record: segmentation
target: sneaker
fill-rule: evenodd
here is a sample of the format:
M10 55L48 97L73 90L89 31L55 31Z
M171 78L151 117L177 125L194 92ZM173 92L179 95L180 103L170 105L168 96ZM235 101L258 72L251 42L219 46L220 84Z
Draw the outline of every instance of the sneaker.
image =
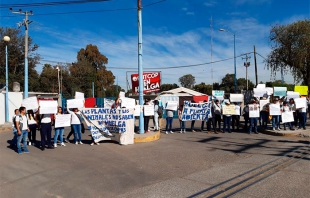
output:
M55 143L54 142L54 147L57 148L57 144Z
M64 141L65 143L69 143L68 142L65 138Z
M31 146L31 142L29 142L28 145Z
M280 131L280 128L277 128L278 131Z
M95 143L91 143L90 146L93 146L94 144Z
M171 134L175 133L171 131L170 131Z
M18 154L23 154L23 152L22 151L18 151Z
M76 145L78 145L78 142L75 142Z
M272 130L275 131L275 130L274 126Z
M184 131L180 130L180 134L181 133Z
M100 145L98 142L94 144L99 145Z
M65 145L62 141L61 146L66 146L66 143Z
M193 130L191 131L194 133L197 131Z
M108 133L107 135L112 137L113 135L114 134Z
M29 150L27 149L23 151L25 152L23 153L29 153Z
M255 131L256 134L259 134L259 132Z
M83 144L81 141L78 143L82 145Z
M164 132L167 134L168 134L168 131Z
M183 132L184 133L186 133L185 129Z
M209 134L212 132L210 131L206 132Z
M215 133L215 134L219 134L216 130Z

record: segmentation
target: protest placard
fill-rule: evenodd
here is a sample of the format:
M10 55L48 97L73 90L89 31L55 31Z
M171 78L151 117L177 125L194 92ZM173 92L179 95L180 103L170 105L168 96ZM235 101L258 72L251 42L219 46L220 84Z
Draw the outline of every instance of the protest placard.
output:
M84 100L82 99L70 99L68 100L67 101L67 108L83 108L84 106Z
M272 87L266 87L265 90L267 91L268 95L272 95L274 90L273 89Z
M294 120L293 112L291 111L287 111L289 112L283 112L281 116L282 118L282 123L284 123L293 122Z
M141 108L140 110L141 106L140 105L136 105L135 108L134 112L134 116L140 116L140 114Z
M307 107L307 103L306 98L298 98L294 99L296 107L296 109L303 108Z
M168 100L167 105L165 109L170 110L176 111L178 107L178 101L169 101Z
M224 94L226 93L222 90L212 90L212 96L214 97L218 100L223 100L224 98Z
M291 99L291 98L295 99L296 98L300 98L300 93L299 92L287 91L287 100Z
M287 87L274 87L274 94L272 95L282 97L286 96Z
M144 107L144 116L153 116L154 114L154 105L146 105L142 106Z
M224 115L234 115L235 113L235 105L224 105L222 106L223 114Z
M281 115L281 113L280 104L269 104L269 114L272 115Z
M299 93L301 95L308 95L308 86L295 86L294 89L294 91Z
M243 102L244 98L244 95L242 94L230 94L230 101L233 102Z
M266 110L267 106L269 102L269 100L260 100L260 111L265 110Z
M125 98L125 92L122 92L122 90L119 94L120 99L121 98Z
M135 103L135 99L131 98L122 98L121 101L121 106L127 108L135 108L136 104Z
M251 104L247 105L249 106L249 117L252 118L259 118L260 116L260 109L258 104Z
M84 93L80 92L75 92L75 99L84 99L82 100L86 99L84 97Z
M58 114L60 115L56 115L55 118L55 128L64 127L72 126L71 125L71 114Z
M253 88L254 93L254 97L263 97L263 95L267 92L266 88Z
M21 106L26 107L27 110L33 110L38 109L38 101L36 96L32 97L30 97L23 99Z
M182 113L182 121L197 120L206 120L207 116L208 118L208 113L210 113L211 112L207 110L211 107L210 106L209 103L192 103L189 101L184 101L184 105Z
M266 87L266 85L264 84L257 84L256 88L261 89L267 88Z
M47 101L41 100L39 101L40 111L39 109L40 114L55 114L57 113L57 109L58 105L57 101Z

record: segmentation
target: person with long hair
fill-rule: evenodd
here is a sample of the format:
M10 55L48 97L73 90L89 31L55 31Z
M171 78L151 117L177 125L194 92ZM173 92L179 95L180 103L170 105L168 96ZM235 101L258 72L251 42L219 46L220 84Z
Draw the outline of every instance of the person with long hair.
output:
M159 106L159 102L158 100L154 100L154 123L155 123L154 125L155 129L153 130L158 131L159 129L159 118L158 109L160 108Z
M181 105L178 110L178 116L180 124L180 133L186 133L185 122L186 121L182 121L182 114L184 106L185 105Z
M61 146L66 146L63 141L63 139L64 127L57 127L57 128L55 127L54 143L54 148L58 147L57 146L57 142L58 138L59 135L60 141ZM55 116L55 121L56 123L57 115L59 115L63 114L62 108L60 107L58 107L57 114Z
M82 136L82 127L81 125L83 124L81 118L81 112L77 109L79 108L74 108L72 112L69 108L68 111L71 115L71 125L74 132L74 140L76 145L79 144L83 144L81 140Z
M35 146L36 142L36 131L38 123L37 124L36 113L35 115L32 109L27 111L28 126L30 130L30 132L28 134L28 138L29 142L28 145L32 145Z

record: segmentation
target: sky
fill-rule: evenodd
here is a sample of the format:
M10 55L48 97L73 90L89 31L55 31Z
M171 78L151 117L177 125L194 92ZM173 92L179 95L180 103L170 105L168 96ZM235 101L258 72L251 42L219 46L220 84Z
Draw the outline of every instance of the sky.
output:
M196 84L203 82L210 85L214 82L220 83L222 78L229 73L234 73L234 33L235 37L236 56L253 51L254 45L261 56L257 56L258 74L258 81L268 81L281 79L280 73L276 77L271 76L271 72L265 68L264 57L266 58L271 50L271 44L269 39L271 27L277 24L284 25L292 23L298 20L310 19L310 0L206 0L142 0L143 7L142 11L143 59L142 63L144 71L161 71L162 77L162 83L176 83L180 85L178 80L182 75L191 74L196 78ZM113 1L82 4L22 8L22 11L33 11L33 15L28 17L32 22L29 26L29 35L39 47L37 51L41 56L41 63L36 68L40 74L44 63L56 64L49 61L69 63L76 61L77 52L89 44L98 46L100 52L108 58L107 69L112 71L117 78L116 83L127 91L127 77L131 89L130 74L137 73L138 65L138 38L137 15L137 0L113 0ZM0 26L17 28L16 24L24 19L24 15L12 14L8 8L0 9ZM237 78L246 78L246 70L244 66L245 56L236 57ZM57 2L61 0L14 0L6 1L2 0L0 5L9 4L14 4L52 2ZM251 65L248 69L249 80L255 83L254 58L253 53L248 61ZM167 67L184 66L213 62L217 63L195 66L167 69ZM291 74L283 76L286 83L295 83ZM219 31L220 27L228 31ZM18 6L12 9L19 10Z

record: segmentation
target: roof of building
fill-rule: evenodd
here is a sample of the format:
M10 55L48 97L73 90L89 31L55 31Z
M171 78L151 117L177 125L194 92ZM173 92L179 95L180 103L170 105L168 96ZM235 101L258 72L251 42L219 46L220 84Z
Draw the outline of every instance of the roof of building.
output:
M161 92L161 95L168 94L179 95L180 97L180 95L184 96L185 95L196 96L200 96L207 95L187 88L183 87L178 87L180 88L176 88L171 90Z

